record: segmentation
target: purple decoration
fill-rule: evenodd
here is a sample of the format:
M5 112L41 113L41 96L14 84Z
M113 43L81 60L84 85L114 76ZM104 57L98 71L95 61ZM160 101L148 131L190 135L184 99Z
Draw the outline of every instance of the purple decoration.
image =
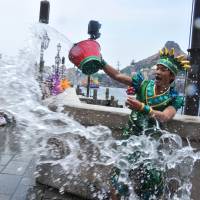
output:
M57 95L62 92L60 86L60 79L58 73L54 74L51 74L53 75L49 77L48 80L51 84L51 89L50 87L51 95Z
M52 76L52 81L53 85L52 90L52 95L56 95L60 93L61 92L59 87L60 83L59 76L60 75L56 74Z

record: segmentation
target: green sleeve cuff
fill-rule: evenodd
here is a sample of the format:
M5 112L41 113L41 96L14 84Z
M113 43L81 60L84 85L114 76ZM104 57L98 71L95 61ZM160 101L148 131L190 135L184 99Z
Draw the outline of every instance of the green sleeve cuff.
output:
M103 59L102 58L101 65L101 69L103 69L107 64L107 62Z

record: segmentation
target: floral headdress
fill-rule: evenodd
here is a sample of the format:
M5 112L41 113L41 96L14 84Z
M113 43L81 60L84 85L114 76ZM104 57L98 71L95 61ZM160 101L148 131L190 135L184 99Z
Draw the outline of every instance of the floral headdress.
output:
M160 57L160 58L157 63L158 64L164 65L166 67L175 74L176 76L179 71L187 70L191 67L190 65L190 61L184 56L186 55L182 55L175 57L175 52L173 47L171 50L170 50L165 47L164 49L159 51Z

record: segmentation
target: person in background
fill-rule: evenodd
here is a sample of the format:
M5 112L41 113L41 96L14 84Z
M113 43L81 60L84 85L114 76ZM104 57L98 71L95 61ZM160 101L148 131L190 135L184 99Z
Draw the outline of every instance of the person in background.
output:
M132 111L127 124L122 134L122 139L128 139L131 135L135 135L139 136L143 131L147 130L144 134L150 135L154 138L158 138L160 134L156 129L156 120L160 123L166 122L172 119L175 115L178 109L180 109L183 105L183 97L181 97L175 89L174 84L177 73L181 70L186 70L191 67L189 61L182 55L175 57L175 53L173 48L169 50L166 48L160 51L160 57L157 63L157 67L155 73L155 80L145 80L141 72L137 72L131 77L128 76L121 73L113 67L108 64L102 59L102 68L104 72L112 78L130 87L132 87L136 97L128 96L126 104ZM163 179L164 175L162 171L151 166L151 170L148 170L148 166L142 163L138 170L140 173L135 172L129 175L137 182L135 189L136 194L142 199L148 200L154 194L158 200L163 194ZM116 194L111 198L115 199L120 196L124 196L128 195L128 190L126 186L118 182L118 178L120 173L120 169L115 169L112 178L112 184ZM132 155L132 157L142 156L139 152L137 155ZM141 176L144 180L142 184Z

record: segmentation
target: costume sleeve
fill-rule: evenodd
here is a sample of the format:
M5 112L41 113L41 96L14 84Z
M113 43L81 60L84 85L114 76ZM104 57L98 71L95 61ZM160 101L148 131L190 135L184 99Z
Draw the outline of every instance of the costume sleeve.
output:
M171 103L171 107L172 106L177 110L181 108L184 104L184 98L181 96L177 96L173 98Z
M134 88L137 93L139 88L140 88L142 81L143 83L144 77L143 75L140 71L138 72L134 75L132 77L132 85Z

